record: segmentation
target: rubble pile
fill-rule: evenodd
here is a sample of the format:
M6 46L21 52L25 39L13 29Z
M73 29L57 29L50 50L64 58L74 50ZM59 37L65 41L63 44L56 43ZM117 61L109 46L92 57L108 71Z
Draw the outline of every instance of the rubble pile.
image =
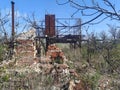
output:
M62 63L65 63L66 62L65 59L66 61L65 56L61 49L59 48L54 44L48 46L48 51L46 53L46 57L50 58L52 61L52 62L56 63L60 63L58 64ZM57 61L58 61L59 62L57 62Z
M45 75L48 74L46 75L51 75L53 78L53 83L56 87L57 86L61 87L61 89L66 90L86 90L82 81L80 79L79 81L79 76L75 70L74 69L70 69L70 68L67 64L68 61L65 56L61 49L56 46L55 44L52 44L48 46L48 51L46 53L46 59L42 60L41 58L41 61L40 61L42 65L42 68L45 70L43 70Z
M67 90L85 90L84 87L83 83L80 79L79 81L79 76L75 70L70 68L67 64L68 61L65 56L61 49L59 48L54 44L49 45L48 48L47 53L46 51L46 56L44 57L39 57L41 58L36 57L36 49L34 43L34 41L32 40L20 40L19 39L18 44L15 49L17 50L15 50L16 54L15 52L15 57L17 57L16 66L18 66L23 67L24 65L24 70L27 66L27 69L25 70L29 70L31 71L32 69L35 72L40 73L38 74L43 75L42 77L48 76L53 79L52 84L52 85L63 90L67 87ZM26 71L28 72L30 72L28 71ZM81 88L83 89L80 89Z

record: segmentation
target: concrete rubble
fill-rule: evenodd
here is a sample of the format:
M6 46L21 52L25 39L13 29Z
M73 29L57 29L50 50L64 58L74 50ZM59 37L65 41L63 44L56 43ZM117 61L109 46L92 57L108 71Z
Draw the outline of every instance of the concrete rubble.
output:
M80 89L72 89L70 88L72 87L74 88L76 87L78 88L78 86L75 86L76 85L78 84L80 80L77 80L78 77L79 79L79 76L75 70L74 69L70 69L68 65L67 66L67 61L68 61L65 56L61 49L59 48L54 44L49 45L48 47L48 51L46 52L46 56L44 57L38 58L40 57L35 57L36 53L34 43L33 45L34 41L32 40L18 40L19 45L17 46L15 52L16 50L16 55L15 55L17 59L16 64L16 66L27 68L29 68L25 70L34 70L32 71L39 73L40 75L40 73L44 75L48 75L52 77L53 81L53 86L52 88L59 88L58 90L61 88L63 88L63 90L65 85L69 85L69 86L65 86L69 88L68 90L78 90ZM74 85L73 86L69 84L74 81ZM84 86L79 86L82 87ZM56 90L58 89L54 89ZM76 77L76 80L75 79Z

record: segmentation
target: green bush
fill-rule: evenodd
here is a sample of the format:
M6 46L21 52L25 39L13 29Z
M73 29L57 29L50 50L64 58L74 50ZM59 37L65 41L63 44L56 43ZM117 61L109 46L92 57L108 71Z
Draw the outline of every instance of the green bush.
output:
M9 79L9 75L7 74L3 76L2 75L2 80L3 82L7 82Z
M5 56L5 51L6 47L4 45L0 45L0 62L3 61L3 60Z
M86 75L82 76L83 81L87 84L86 85L90 86L92 90L96 90L98 85L98 82L100 78L100 75L97 71L95 74L91 75L87 74L89 75Z

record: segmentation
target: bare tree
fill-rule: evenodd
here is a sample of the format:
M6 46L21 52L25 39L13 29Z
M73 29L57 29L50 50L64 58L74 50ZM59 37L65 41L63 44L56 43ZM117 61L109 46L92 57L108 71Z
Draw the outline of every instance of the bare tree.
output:
M103 41L104 43L106 41L108 36L107 35L105 31L102 31L102 33L101 31L99 35L100 37Z
M67 2L62 2L61 4L61 0L56 0L56 3L59 5L71 4L69 5L77 10L74 12L73 13L72 17L73 16L78 13L82 15L82 16L86 16L91 18L91 19L87 21L82 23L81 25L88 24L88 23L91 24L95 24L99 23L108 18L112 19L113 20L120 20L120 16L119 12L120 8L117 7L117 3L120 3L120 1L118 0L67 0ZM95 21L97 18L97 21L99 17L99 21L94 23L91 22Z
M116 26L108 25L110 29L109 28L109 33L110 33L113 40L116 40L117 34L117 27Z
M74 34L81 35L82 31L81 30L81 26L77 26L79 27L75 27L75 29ZM76 22L75 26L76 25L80 25L81 23L81 19L77 19Z
M40 37L41 36L45 35L44 34L45 27L44 22L42 19L40 22L40 20L36 18L35 13L32 13L32 15L28 15L27 17L23 17L23 18L26 22L28 26L29 27L35 29L36 36L35 34L36 37L35 38L36 43L35 41L36 44L37 54L38 57L40 57L41 53L41 45L45 51L46 47L43 41Z
M120 40L120 29L118 29L117 34L116 38L117 36L117 40Z
M0 12L0 31L2 35L3 33L3 37L5 41L8 41L8 33L6 29L6 25L7 27L10 20L9 19L10 13L6 13L5 15L2 15L2 12Z
M27 17L23 17L23 18L27 23L28 27L33 28L36 30L36 34L39 35L43 35L44 33L44 25L43 21L38 20L35 15L35 13L32 13L31 18L30 18L29 14Z

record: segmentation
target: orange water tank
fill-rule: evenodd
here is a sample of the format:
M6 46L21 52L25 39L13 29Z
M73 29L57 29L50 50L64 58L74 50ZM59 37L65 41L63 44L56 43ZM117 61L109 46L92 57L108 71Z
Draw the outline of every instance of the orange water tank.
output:
M45 15L45 35L49 36L47 37L51 37L55 36L55 15Z

